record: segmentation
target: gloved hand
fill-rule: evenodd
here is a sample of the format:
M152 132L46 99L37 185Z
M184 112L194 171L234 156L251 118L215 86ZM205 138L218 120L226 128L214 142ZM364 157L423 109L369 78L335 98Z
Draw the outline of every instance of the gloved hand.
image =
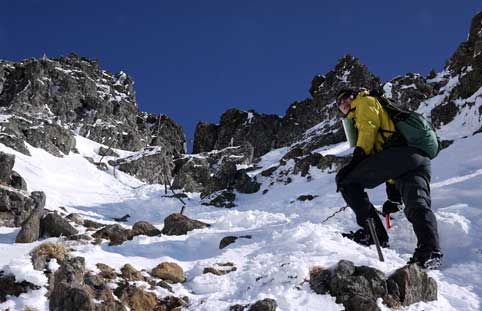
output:
M339 184L356 166L365 159L367 158L367 157L362 147L356 147L354 150L353 155L351 161L338 172L335 179L336 180L337 188L337 193L339 189Z
M385 216L388 214L395 213L401 211L403 207L401 203L392 201L390 200L386 200L383 205L382 210L382 215Z

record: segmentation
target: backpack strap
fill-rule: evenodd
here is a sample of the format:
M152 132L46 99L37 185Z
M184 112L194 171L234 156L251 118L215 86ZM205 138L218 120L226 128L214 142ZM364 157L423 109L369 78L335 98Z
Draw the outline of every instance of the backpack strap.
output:
M382 138L384 143L385 143L386 139L390 138L388 137L387 137L383 134L387 133L394 134L398 132L394 131L393 131L382 129L380 126L378 130L380 133Z

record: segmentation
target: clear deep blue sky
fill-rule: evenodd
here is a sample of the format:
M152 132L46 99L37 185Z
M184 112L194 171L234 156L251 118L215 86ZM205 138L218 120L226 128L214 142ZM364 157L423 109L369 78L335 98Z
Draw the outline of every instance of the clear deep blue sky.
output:
M67 55L73 51L82 56L99 59L103 68L112 72L125 71L134 78L138 104L142 111L165 113L182 125L188 138L192 138L197 121L217 122L222 112L231 107L283 115L291 102L309 97L308 89L313 75L330 71L342 55L349 53L359 58L373 73L386 80L408 72L418 72L425 75L433 68L440 70L459 44L467 38L471 19L482 7L481 0L446 1L247 1L101 1L15 1L3 1L0 13L0 59L17 60L32 57Z

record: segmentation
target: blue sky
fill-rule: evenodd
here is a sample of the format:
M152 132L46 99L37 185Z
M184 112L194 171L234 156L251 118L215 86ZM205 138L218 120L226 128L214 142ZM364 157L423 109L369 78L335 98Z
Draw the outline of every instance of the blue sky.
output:
M466 40L471 19L482 7L480 1L337 1L99 1L5 1L0 12L0 59L17 60L32 57L40 57L45 53L50 57L66 55L73 51L82 56L99 59L103 68L112 72L125 71L134 78L138 103L142 111L165 113L182 125L188 138L192 138L197 121L217 122L224 111L232 107L282 115L293 101L307 99L312 76L319 73L325 73L332 69L342 55L349 53L359 58L373 73L386 80L408 72L418 72L425 75L432 69L441 70L460 42Z

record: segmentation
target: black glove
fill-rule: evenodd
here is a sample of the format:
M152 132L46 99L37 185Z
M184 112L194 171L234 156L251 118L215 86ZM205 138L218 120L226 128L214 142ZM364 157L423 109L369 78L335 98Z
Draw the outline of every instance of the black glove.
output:
M335 178L337 186L337 192L339 187L338 186L341 181L361 162L365 159L367 158L367 157L362 147L356 147L354 150L353 155L351 161L347 165L340 169Z
M382 208L382 215L385 216L388 214L399 212L403 207L401 203L392 201L390 200L386 200Z

